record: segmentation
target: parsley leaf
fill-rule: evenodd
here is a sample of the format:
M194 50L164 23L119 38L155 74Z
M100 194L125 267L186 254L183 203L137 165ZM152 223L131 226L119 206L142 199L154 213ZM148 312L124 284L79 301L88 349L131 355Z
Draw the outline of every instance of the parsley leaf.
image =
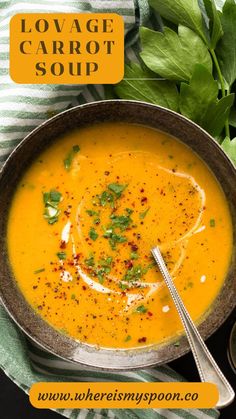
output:
M210 227L215 227L215 223L216 225L215 220L215 219L210 219Z
M89 237L94 241L98 238L98 234L94 228L92 227L91 226L89 233Z
M125 75L123 80L115 86L115 90L119 97L123 99L127 99L144 101L156 104L173 110L178 112L178 91L176 85L172 82L164 80L156 80L155 75L151 72L147 70L143 70L137 63L131 63L125 66Z
M211 105L216 103L218 94L218 83L214 79L212 75L204 66L197 64L194 68L192 76L190 80L189 84L181 83L180 92L180 110L183 115L189 118L195 122L201 125L204 121L205 115Z
M227 136L222 143L221 145L223 149L228 155L231 159L234 164L236 165L236 138L235 138L231 140Z
M178 30L178 34L166 26L163 33L154 31L147 28L141 27L140 32L142 47L141 57L148 68L163 77L169 80L183 81L187 81L191 78L195 64L203 64L211 73L212 69L212 62L207 47L199 36L190 29L186 27L179 25Z
M36 270L35 269L34 274L38 274L45 271L45 268L41 268Z
M200 9L197 0L149 0L149 4L163 17L171 22L176 24L180 24L188 27L198 33L199 36L206 40L205 29L203 25L203 21Z
M122 193L126 188L128 185L126 184L124 185L116 183L113 183L108 185L108 189L110 190L115 194L117 198L121 198L120 197Z
M64 166L66 170L69 170L71 167L71 165L75 155L80 151L80 147L78 145L74 145L64 160Z
M219 58L222 73L229 86L233 84L236 78L236 33L235 29L236 25L236 5L234 0L226 0L220 16L222 27L224 33L216 48L216 52Z
M66 253L64 252L58 252L57 255L60 260L65 260L66 258Z
M99 214L99 213L93 210L88 210L90 209L86 210L86 213L90 216L94 216L94 215L98 216Z
M85 264L90 267L94 266L95 265L94 256L92 253L89 257L90 258L85 259Z
M145 218L147 214L150 209L150 207L148 208L143 212L139 214L139 218L142 219L144 219Z
M48 220L48 224L53 224L58 221L58 217L60 213L60 211L58 207L59 204L62 199L62 194L58 191L52 190L49 192L45 192L43 193L44 213L44 218Z
M214 49L216 48L217 43L222 36L223 35L223 31L221 23L219 14L216 8L215 1L213 0L203 0L204 2L205 7L209 20L209 26L211 37L210 47Z
M136 308L136 312L141 313L146 313L148 309L143 305L141 305Z
M116 215L112 214L110 217L112 223L112 227L117 228L118 228L122 231L126 230L130 225L132 222L132 218L131 220L130 216L120 215Z

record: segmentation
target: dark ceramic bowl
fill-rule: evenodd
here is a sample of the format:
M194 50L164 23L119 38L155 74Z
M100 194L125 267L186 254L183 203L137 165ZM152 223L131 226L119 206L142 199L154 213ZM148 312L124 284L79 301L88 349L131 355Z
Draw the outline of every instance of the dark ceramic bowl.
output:
M158 129L174 136L193 149L209 166L222 186L229 204L234 228L234 244L236 233L236 170L220 147L206 132L190 121L171 111L160 107L140 102L114 100L93 103L73 108L58 115L44 123L27 136L13 152L3 168L0 178L0 293L2 301L11 316L27 335L47 350L67 360L73 361L95 367L110 369L131 369L166 363L178 358L190 350L186 337L181 337L179 347L175 346L171 343L134 350L97 349L88 345L74 340L56 331L37 315L27 302L16 284L8 259L6 237L6 229L9 210L12 198L20 178L26 169L41 151L63 134L76 128L104 121L118 121L141 124ZM208 338L224 321L236 305L235 256L235 246L234 248L231 264L225 281L220 293L199 327L199 331L204 339Z

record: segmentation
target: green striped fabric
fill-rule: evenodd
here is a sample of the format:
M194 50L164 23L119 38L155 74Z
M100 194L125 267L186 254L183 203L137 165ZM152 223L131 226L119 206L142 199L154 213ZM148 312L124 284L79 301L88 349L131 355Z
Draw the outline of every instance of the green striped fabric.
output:
M9 154L22 138L43 121L55 114L72 106L96 100L104 99L105 94L103 86L99 85L80 86L76 85L23 85L13 83L9 76L9 63L8 59L9 47L9 22L12 15L21 12L80 12L84 11L105 12L115 12L120 14L124 17L126 38L126 60L138 60L137 28L139 24L145 24L156 28L158 24L158 18L150 13L147 0L83 0L79 1L71 0L59 0L55 1L47 0L34 1L24 0L20 1L12 0L4 1L0 0L0 114L1 118L0 131L0 164L4 162ZM122 382L135 381L150 382L173 381L183 381L184 379L167 366L127 372L100 372L71 363L65 361L43 350L39 346L27 339L11 320L4 309L0 305L0 365L7 375L21 388L27 393L34 382L43 381L113 381ZM180 418L197 419L219 418L219 412L213 409L183 409L179 410L153 409L116 409L112 410L102 409L93 410L89 409L61 409L56 411L67 418L76 419L92 419L111 418L115 419L162 418L176 419Z

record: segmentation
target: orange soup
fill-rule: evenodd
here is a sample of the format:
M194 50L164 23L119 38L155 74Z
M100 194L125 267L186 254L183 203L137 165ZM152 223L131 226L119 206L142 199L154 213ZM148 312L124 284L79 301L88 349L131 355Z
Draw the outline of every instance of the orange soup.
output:
M39 156L27 171L20 182L12 203L8 225L8 247L11 266L19 287L27 300L39 315L53 327L77 340L102 347L119 348L137 347L177 340L183 329L168 291L150 253L152 247L158 244L179 292L194 321L199 322L210 308L222 287L230 261L232 249L232 228L230 214L224 193L210 170L192 150L174 138L147 127L123 123L103 123L75 131L58 140Z

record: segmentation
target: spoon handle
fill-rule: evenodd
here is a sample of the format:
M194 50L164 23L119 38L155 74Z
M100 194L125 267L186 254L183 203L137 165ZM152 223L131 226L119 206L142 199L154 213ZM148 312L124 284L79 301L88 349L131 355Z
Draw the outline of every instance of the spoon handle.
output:
M191 318L180 297L166 266L159 248L156 247L151 250L154 258L167 285L176 307L183 324L196 364L201 380L201 381L213 383L217 385L219 393L219 399L216 407L221 408L227 406L233 401L235 394L231 386L225 377L210 353L205 344Z

